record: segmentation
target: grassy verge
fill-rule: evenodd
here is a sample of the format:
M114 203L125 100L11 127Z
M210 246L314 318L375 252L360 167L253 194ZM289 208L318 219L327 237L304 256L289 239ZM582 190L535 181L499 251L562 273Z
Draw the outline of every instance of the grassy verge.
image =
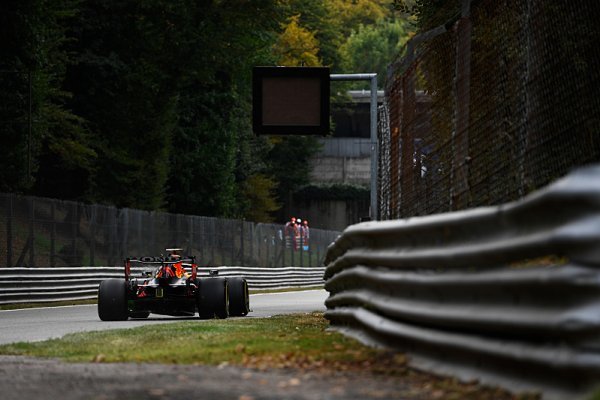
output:
M203 365L234 365L264 370L274 368L291 369L302 372L316 372L323 374L345 372L367 374L384 375L401 379L402 383L422 389L426 393L434 392L446 399L535 399L535 396L513 396L500 389L481 387L476 382L464 383L416 371L408 366L406 357L400 353L386 352L366 347L353 340L334 332L327 331L328 324L321 313L312 313L265 318L243 318L200 322L196 321L186 321L119 330L71 334L59 339L30 343L19 343L0 346L0 354L54 357L73 362L140 362Z

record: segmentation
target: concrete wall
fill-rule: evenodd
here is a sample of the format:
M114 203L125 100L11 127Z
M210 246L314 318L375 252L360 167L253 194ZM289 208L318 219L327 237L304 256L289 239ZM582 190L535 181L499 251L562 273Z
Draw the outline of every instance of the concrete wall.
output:
M340 183L367 186L367 188L370 184L370 172L371 166L369 157L354 158L348 157L324 157L320 156L311 160L311 184L317 184L315 185L326 184Z

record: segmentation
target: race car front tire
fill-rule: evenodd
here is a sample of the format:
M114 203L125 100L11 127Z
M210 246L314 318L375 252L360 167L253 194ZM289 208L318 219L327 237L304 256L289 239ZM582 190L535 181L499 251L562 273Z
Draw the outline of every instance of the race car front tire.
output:
M98 314L101 320L106 321L123 321L128 319L128 314L126 294L126 284L125 280L117 279L110 279L101 281L98 292Z
M211 277L209 278L197 279L197 305L200 319L208 319L215 318L224 319L228 317L229 313L229 302L227 280L221 277Z
M228 278L229 302L229 316L246 316L250 310L249 307L249 294L247 281L243 278L239 277L235 277L231 278Z

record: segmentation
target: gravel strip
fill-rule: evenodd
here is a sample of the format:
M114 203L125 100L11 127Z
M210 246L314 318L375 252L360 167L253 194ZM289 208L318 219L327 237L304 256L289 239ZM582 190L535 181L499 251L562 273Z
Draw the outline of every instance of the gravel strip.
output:
M236 399L240 400L277 399L364 399L377 398L392 399L396 398L411 399L431 398L417 396L397 379L382 377L374 377L370 374L350 373L319 375L313 372L300 373L292 370L273 370L261 371L230 366L214 367L201 366L118 363L68 363L53 359L42 359L12 356L0 356L0 391L3 400L55 399L72 400L77 399L96 400L121 399Z

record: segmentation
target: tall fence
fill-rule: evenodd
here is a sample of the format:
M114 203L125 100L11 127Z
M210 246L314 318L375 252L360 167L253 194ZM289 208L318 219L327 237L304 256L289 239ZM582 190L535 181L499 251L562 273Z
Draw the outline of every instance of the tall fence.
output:
M335 231L310 229L308 235L288 237L283 225L271 224L260 224L243 221L127 209L11 194L0 194L0 267L24 267L107 266L120 265L126 256L158 255L169 247L182 247L186 255L195 255L199 265L217 266L221 265L238 266L281 267L285 266L306 267L320 266L328 245L340 234Z
M380 215L383 220L498 204L517 199L565 174L573 167L600 160L600 53L597 48L600 38L597 22L600 18L600 8L595 0L568 1L518 0L453 0L444 2L422 2L418 33L407 44L404 55L390 66L385 106L382 110L379 138L382 155L380 163Z

